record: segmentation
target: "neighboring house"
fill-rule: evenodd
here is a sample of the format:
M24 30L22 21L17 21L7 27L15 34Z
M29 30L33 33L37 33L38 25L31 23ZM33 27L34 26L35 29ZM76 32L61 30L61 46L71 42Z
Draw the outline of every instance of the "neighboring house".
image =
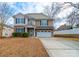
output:
M15 22L14 27L14 31L17 32L29 32L30 37L31 36L44 37L51 37L53 33L53 19L51 19L47 16L42 13L34 13L24 14L20 13L18 14L13 16L14 20L14 24Z
M2 37L12 37L12 34L14 31L13 27L6 25L4 25L4 28L2 33ZM1 33L0 36L1 38Z
M71 29L71 26L65 24L63 25L62 25L58 28L57 29L58 31L62 30L66 30Z
M3 33L3 37L12 37L12 32L13 34L14 30L12 27L4 27Z
M10 25L11 26L4 24L3 27L4 25L2 34L2 36L0 32L0 37L11 37L13 32L14 32L14 30L12 26ZM0 21L0 26L1 24L1 19ZM1 29L1 25L0 27Z

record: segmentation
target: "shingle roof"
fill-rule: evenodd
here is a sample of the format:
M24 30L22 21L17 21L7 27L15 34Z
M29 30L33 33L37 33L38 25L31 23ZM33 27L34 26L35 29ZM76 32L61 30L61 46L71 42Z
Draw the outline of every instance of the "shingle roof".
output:
M18 15L25 15L21 13L19 13L15 15L12 16L14 17Z
M46 15L45 15L42 13L27 13L29 14L24 14L26 15L30 18L39 19L51 19Z
M31 13L25 14L19 13L15 15L12 17L19 15L19 14L29 17L29 19L31 18L34 19L32 18L37 19L50 19L48 16L42 13Z

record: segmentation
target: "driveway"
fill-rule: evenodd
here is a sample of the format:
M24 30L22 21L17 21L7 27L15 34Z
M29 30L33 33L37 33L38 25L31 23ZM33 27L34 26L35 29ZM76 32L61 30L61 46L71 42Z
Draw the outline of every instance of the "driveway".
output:
M40 39L47 51L49 55L49 56L54 57L79 57L79 42L77 41L68 40L64 40L64 38L40 38Z

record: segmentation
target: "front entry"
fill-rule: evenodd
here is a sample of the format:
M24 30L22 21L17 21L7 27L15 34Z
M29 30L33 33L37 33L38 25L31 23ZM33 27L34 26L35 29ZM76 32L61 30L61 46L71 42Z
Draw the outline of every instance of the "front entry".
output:
M29 36L34 36L34 28L27 28L27 32L29 33Z

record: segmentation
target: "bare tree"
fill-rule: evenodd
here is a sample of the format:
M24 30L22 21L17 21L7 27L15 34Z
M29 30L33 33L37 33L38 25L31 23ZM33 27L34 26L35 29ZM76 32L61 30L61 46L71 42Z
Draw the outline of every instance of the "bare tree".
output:
M11 8L9 4L5 2L6 3L0 3L0 34L2 38L2 36L3 30L5 25L8 25L6 24L8 20L14 13L15 12L14 9Z
M44 9L44 13L50 17L51 18L55 18L55 17L60 11L62 7L62 4L61 4L57 2L54 2L50 5L52 6L46 6Z
M73 12L67 17L68 20L67 21L71 27L72 26L73 26L75 22L74 18L75 20L75 12Z
M67 4L68 3L75 8L79 9L79 2L73 3L75 2L64 2L64 4Z
M75 3L71 2L65 2L65 4L69 3L70 5L74 7L74 8L71 14L67 17L68 21L67 21L70 25L72 28L74 24L79 24L79 2Z

